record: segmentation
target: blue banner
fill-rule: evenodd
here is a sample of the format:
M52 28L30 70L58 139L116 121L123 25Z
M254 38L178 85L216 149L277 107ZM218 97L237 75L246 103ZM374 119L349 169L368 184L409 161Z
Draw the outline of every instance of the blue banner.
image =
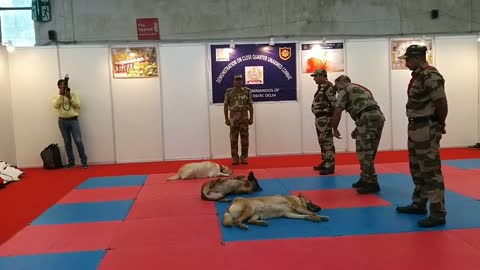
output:
M297 100L296 69L296 43L285 43L272 46L265 44L242 44L236 45L234 49L230 49L228 45L211 45L211 51L212 85L213 99L213 103L223 103L226 89L232 87L234 75L238 73L243 75L244 81L244 86L252 89L253 102Z

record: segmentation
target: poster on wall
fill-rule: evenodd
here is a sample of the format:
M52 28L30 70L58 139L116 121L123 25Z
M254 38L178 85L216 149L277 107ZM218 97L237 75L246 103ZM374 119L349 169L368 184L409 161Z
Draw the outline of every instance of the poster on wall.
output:
M158 73L157 56L156 47L119 47L111 49L112 68L113 78L145 78L158 77Z
M407 39L409 40L404 39L404 40L391 40L392 64L392 69L395 70L404 70L402 69L408 70L405 64L405 60L397 58L404 54L407 48L411 45L423 45L427 47L427 62L431 65L433 65L433 44L432 40L421 40Z
M244 79L244 86L252 89L253 102L280 101L291 101L297 99L296 64L296 43L285 43L271 46L266 44L241 44L237 45L232 49L227 45L211 45L211 65L212 83L213 103L223 103L225 92L227 88L233 87L233 79L235 74L242 74Z
M321 68L330 72L343 72L345 64L344 63L344 42L325 42L327 43L313 44L301 44L302 56L302 73L313 73L316 69Z

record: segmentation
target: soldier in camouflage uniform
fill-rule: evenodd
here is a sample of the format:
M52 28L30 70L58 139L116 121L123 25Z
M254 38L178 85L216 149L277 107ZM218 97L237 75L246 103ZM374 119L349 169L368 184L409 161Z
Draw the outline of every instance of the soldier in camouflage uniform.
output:
M331 121L336 101L336 94L332 83L328 81L326 71L322 69L318 69L311 75L319 86L314 96L311 109L315 117L315 123L317 134L317 136L321 151L322 161L320 165L312 167L316 170L319 170L321 175L333 174L335 169L335 151Z
M375 159L384 126L385 118L372 94L367 88L357 84L352 83L348 76L342 75L335 80L335 87L338 92L338 99L332 121L333 133L336 138L341 138L338 127L343 109L347 111L355 122L356 126L351 135L352 138L356 140L356 152L359 160L361 172L360 178L357 182L352 184L352 187L357 188L357 192L361 194L378 193L380 189L374 164Z
M241 147L241 154L240 158L242 164L248 164L249 133L249 125L253 124L253 104L251 91L249 88L243 87L243 76L240 74L234 74L234 87L226 90L224 101L224 112L226 125L230 126L230 131L231 153L233 161L233 165L239 165L238 144L238 137L240 133ZM228 112L230 109L230 117Z
M448 106L444 86L444 79L437 69L427 64L426 57L427 47L412 44L400 58L406 60L406 66L412 71L412 77L408 86L408 100L406 106L406 112L408 119L408 146L410 170L415 187L412 197L413 202L409 205L396 207L399 213L416 214L426 214L428 200L430 203L430 215L417 223L422 227L431 227L446 224L445 192L444 183L441 167L440 150L440 140L445 132L445 122L448 111Z

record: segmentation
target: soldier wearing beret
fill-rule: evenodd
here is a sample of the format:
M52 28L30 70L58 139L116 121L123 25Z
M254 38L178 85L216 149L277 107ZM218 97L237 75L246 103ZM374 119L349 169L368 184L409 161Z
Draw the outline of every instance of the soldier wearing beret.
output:
M335 91L332 83L328 79L326 70L322 69L317 69L311 75L318 86L313 99L311 110L315 117L315 124L318 142L320 147L322 160L319 165L312 168L319 171L321 175L333 174L335 169L335 149L332 130L331 122L334 109L337 100Z
M232 165L238 165L240 160L242 164L248 164L249 134L249 125L253 124L253 103L251 91L250 89L243 86L243 78L242 74L234 74L234 87L227 89L224 98L224 113L226 125L230 126L230 132L231 154L233 160ZM241 156L238 155L238 138L240 134L241 146Z
M398 213L427 215L427 203L430 203L429 207L430 213L428 217L419 221L418 225L422 227L431 227L446 224L445 192L444 181L441 168L440 149L440 141L445 131L445 122L448 111L448 106L444 86L444 78L436 68L429 65L426 59L426 46L412 45L407 48L406 53L398 58L406 60L406 65L413 73L407 89L408 99L406 106L406 113L408 120L408 146L410 170L415 187L412 196L412 204L395 208Z

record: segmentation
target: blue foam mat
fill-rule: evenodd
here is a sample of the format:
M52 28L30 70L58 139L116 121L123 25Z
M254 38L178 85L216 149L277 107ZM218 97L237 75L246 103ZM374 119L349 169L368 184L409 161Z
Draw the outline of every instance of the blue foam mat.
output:
M133 200L126 200L122 201L102 202L75 203L73 204L58 204L51 207L34 221L32 225L61 224L89 222L96 222L107 221L124 220L128 213L133 203Z
M442 161L442 163L447 165L461 169L480 169L480 159L464 159L460 160L446 160Z
M93 270L97 269L106 251L90 251L88 252L60 253L52 254L32 255L16 256L0 257L0 269L5 270L15 269L22 270Z
M410 232L455 229L475 228L480 227L480 202L451 191L446 191L447 225L427 229L418 227L417 222L426 216L398 214L395 210L396 205L409 204L414 185L410 176L403 174L384 174L379 176L379 180L382 190L378 196L390 202L393 206L328 209L323 210L319 213L330 217L330 221L318 223L309 221L281 218L268 220L271 226L265 227L247 224L250 230L246 231L236 227L227 228L222 225L223 215L230 204L222 202L216 202L218 217L224 242L239 241L296 238L374 234ZM358 179L352 176L337 176L333 177L307 177L259 181L261 187L265 187L263 192L251 194L248 197L278 194L288 194L293 191L304 190L318 190L351 188L351 184Z
M139 186L143 186L147 179L147 175L132 175L128 176L123 176L101 177L89 178L83 183L76 187L76 189L82 189L103 188L116 187Z

